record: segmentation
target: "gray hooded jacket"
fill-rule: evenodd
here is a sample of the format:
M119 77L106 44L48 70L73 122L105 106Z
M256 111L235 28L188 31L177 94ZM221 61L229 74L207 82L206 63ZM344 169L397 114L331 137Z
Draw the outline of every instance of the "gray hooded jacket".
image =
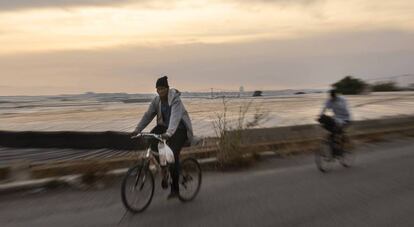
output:
M172 136L179 126L181 119L186 127L187 131L188 143L193 144L193 133L192 124L189 115L184 106L182 102L180 97L181 93L175 89L169 89L168 98L168 105L171 106L171 114L169 123L168 128L166 132L167 135ZM165 125L162 118L161 107L161 101L159 96L156 96L152 101L147 111L144 115L141 120L138 124L135 130L136 132L140 132L153 120L156 115L157 117L157 125Z
M351 119L351 115L350 115L348 107L347 102L345 99L345 98L338 96L335 101L332 101L332 99L330 99L326 102L325 106L322 111L323 114L327 109L331 109L334 113L334 118L343 121L350 121Z

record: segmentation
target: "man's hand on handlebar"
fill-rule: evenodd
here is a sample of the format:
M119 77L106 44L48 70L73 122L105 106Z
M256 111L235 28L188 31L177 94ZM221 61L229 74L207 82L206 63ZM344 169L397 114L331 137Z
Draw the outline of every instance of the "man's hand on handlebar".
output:
M133 131L130 136L130 138L136 138L141 136L141 133L137 131Z
M171 137L166 133L163 133L161 136L162 139L167 140Z

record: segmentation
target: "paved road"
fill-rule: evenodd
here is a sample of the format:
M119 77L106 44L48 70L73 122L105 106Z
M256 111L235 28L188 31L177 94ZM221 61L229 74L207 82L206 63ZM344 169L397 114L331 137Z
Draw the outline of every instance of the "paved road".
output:
M155 199L147 211L137 216L126 214L120 200L119 182L106 189L92 191L82 191L71 189L62 189L45 192L19 193L0 196L0 226L156 226L319 226L414 226L414 140L402 140L365 146L359 149L356 165L350 169L345 169L339 166L331 173L323 174L317 171L314 165L312 156L307 155L284 159L271 158L261 162L253 168L242 172L206 173L201 194L194 202L186 204L166 200L167 192L157 190Z

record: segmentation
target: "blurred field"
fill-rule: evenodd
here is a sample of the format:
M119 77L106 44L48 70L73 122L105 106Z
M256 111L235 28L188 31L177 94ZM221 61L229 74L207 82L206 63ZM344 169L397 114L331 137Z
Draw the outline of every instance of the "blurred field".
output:
M132 131L141 117L148 107L148 103L95 102L77 101L66 105L46 105L29 105L16 108L2 108L0 103L0 130L13 130L24 131L28 130L41 131L59 131L63 130L78 131ZM253 102L248 118L252 116L257 108L262 112L268 113L268 119L257 127L272 127L309 124L313 124L317 115L326 99L326 94L309 94L305 95L249 98L236 98L228 99L229 114L230 118L236 119L240 106L251 101ZM354 120L375 119L393 116L408 115L414 115L414 92L398 92L394 93L373 93L369 95L347 96ZM195 133L199 136L214 136L212 121L216 119L216 114L223 109L222 99L190 98L183 98L185 105L191 116Z

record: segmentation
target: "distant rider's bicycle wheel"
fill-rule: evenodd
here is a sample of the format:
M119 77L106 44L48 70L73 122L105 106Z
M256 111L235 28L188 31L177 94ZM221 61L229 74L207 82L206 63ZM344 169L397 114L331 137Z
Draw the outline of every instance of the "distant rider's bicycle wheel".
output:
M354 147L352 141L347 138L346 138L344 142L343 149L342 157L339 160L342 166L348 168L354 165L355 161L355 152L353 151Z

